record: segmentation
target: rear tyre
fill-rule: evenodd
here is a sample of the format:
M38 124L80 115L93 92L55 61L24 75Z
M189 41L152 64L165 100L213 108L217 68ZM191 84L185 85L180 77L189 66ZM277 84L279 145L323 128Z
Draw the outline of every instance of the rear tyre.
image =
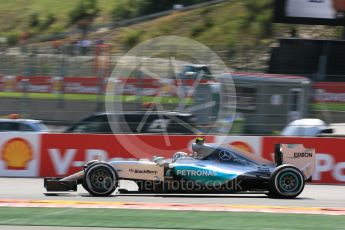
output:
M274 198L284 198L289 199L297 197L303 190L305 185L305 181L303 173L299 169L294 166L290 165L281 165L275 169L270 178L269 183L269 192L267 195Z
M87 190L91 195L96 196L105 196L103 197L109 196L114 192L118 185L118 177L116 172L114 168L110 165L106 163L95 163L97 164L93 164L85 170L84 180L82 184L82 185L86 191Z

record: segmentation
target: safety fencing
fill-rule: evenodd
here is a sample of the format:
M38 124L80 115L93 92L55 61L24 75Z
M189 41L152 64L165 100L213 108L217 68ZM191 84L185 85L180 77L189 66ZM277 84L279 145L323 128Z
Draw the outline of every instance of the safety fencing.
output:
M14 76L9 75L5 76L0 76L0 92L43 93L65 93L88 94L103 94L106 88L107 80L106 78L92 77L68 77L64 78L48 76ZM164 95L176 94L176 90L171 87L169 88L165 85L176 85L180 83L171 80L170 82L165 79L155 79L148 77L142 77L141 79L133 78L125 79L124 89L123 87L124 94L135 95L140 91L145 95L156 95L160 92L164 92ZM314 91L312 95L313 102L320 103L345 103L345 83L341 82L317 82L313 84ZM194 81L185 79L182 83L188 86L192 86ZM288 76L281 75L281 79L287 78ZM262 76L265 74L256 74Z
M131 159L150 159L155 155L170 158L174 152L179 151L191 152L190 147L196 136L186 136L178 135L174 136L154 135L108 135L86 134L34 134L0 133L0 176L9 177L37 177L52 176L62 177L70 174L79 171L84 163L97 158L105 161ZM330 138L274 137L252 136L206 136L207 142L234 146L270 160L273 160L274 144L279 143L300 143L307 147L316 149L316 170L313 176L313 182L317 183L338 184L345 184L345 158L344 149L345 138Z

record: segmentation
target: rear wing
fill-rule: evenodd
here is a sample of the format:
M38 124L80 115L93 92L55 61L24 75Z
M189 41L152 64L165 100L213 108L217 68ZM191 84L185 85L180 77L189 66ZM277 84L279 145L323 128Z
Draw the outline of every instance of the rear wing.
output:
M284 164L289 164L293 165L299 169L301 170L304 175L306 180L310 179L315 169L315 160L316 158L315 149L310 148L306 148L301 144L276 144L275 147L275 161L277 165L278 166Z

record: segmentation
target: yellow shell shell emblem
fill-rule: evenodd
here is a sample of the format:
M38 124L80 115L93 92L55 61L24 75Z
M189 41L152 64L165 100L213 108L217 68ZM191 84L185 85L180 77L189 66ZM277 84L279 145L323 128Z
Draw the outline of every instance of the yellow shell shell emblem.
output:
M15 138L6 142L3 147L1 154L1 158L6 162L6 165L7 169L20 170L26 169L27 165L27 164L31 159L32 161L33 154L32 149L30 145L25 139L19 138Z

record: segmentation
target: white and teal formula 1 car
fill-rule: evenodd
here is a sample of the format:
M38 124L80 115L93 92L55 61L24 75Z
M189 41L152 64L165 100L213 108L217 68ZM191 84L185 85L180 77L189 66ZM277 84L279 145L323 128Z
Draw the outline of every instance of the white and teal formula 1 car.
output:
M249 153L243 152L237 149L204 143L204 138L198 138L192 145L193 154L178 152L173 155L170 163L161 157L154 157L154 161L115 161L111 162L93 161L86 164L80 172L64 178L44 178L44 186L48 192L69 191L77 191L77 185L81 184L92 196L110 196L119 186L119 180L130 180L136 182L138 186L138 192L152 192L159 193L166 192L170 193L175 192L209 193L214 192L228 193L241 192L251 192L264 193L271 197L286 198L295 198L302 192L306 181L311 179L315 166L315 150L306 148L301 144L276 144L274 156L275 163ZM125 192L120 187L119 192Z

